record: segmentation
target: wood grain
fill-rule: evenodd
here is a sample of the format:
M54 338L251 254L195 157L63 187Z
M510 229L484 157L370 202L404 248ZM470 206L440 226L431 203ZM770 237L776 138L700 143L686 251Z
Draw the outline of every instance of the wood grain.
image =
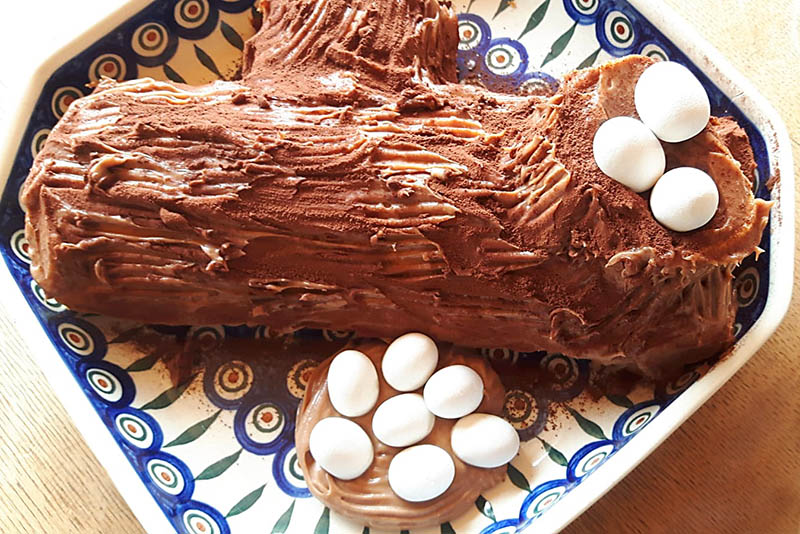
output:
M566 530L568 534L701 532L706 533L797 533L800 526L800 377L798 355L800 348L800 313L795 299L786 320L771 339L734 378L638 468ZM0 300L0 450L0 533L99 533L142 534L142 529L78 433L32 359L15 326L8 305ZM780 112L790 133L797 162L800 157L800 0L666 0L755 84ZM4 128L27 72L47 54L47 46L32 46L36 39L55 42L57 36L69 36L76 26L84 26L82 10L97 9L108 11L111 0L83 0L79 3L39 0L0 7L0 18L15 21L0 37L0 50L26 50L25 54L0 54L0 126Z

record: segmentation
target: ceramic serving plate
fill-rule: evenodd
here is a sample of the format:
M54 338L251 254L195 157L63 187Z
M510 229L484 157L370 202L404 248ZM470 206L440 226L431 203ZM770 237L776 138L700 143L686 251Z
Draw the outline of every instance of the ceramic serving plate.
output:
M297 464L293 441L294 415L310 369L342 344L347 332L305 331L296 334L314 341L315 348L255 362L215 360L214 347L225 337L264 337L269 330L227 325L145 330L163 338L198 338L207 349L204 368L174 387L158 354L135 336L137 325L99 316L74 313L44 294L30 275L23 214L18 199L19 188L48 133L73 100L88 93L87 84L103 76L125 79L147 76L195 85L235 74L244 41L254 33L252 0L161 0L151 3L132 0L51 57L34 76L1 163L0 250L8 269L0 269L3 299L8 299L30 348L76 424L148 533L239 534L265 533L324 534L381 534L341 518L310 497ZM735 286L740 308L736 319L737 343L731 354L711 368L702 364L673 383L657 386L640 384L627 396L590 400L585 392L590 365L555 354L520 354L499 348L485 347L486 356L548 371L554 382L546 387L514 384L506 397L505 414L525 439L520 455L510 464L505 481L479 498L469 513L447 523L413 533L475 533L554 532L565 526L633 468L740 368L776 328L788 306L792 284L794 213L792 164L787 133L774 111L723 58L663 6L647 0L470 0L458 3L460 72L480 74L486 84L526 90L532 84L555 84L563 73L634 52L684 63L698 76L710 94L714 115L732 114L749 133L760 172L755 194L776 201L758 260L750 256L737 271ZM765 187L768 176L780 176L771 192Z

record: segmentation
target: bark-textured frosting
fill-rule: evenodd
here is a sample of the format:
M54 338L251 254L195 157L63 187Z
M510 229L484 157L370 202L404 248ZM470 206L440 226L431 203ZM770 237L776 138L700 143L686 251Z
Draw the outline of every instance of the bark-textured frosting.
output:
M387 384L379 372L380 390L376 406L366 414L352 419L365 430L373 443L374 453L373 463L365 473L353 480L340 480L324 471L309 452L309 437L316 423L325 417L340 416L331 404L327 388L327 374L332 357L316 368L309 380L304 399L299 410L295 436L297 456L308 486L313 495L332 509L370 527L393 529L409 529L439 524L453 519L464 513L482 493L500 482L505 475L505 466L487 469L470 466L462 461L453 453L450 443L451 430L457 421L437 418L431 433L418 444L434 444L449 453L455 464L455 478L447 491L435 499L416 503L405 501L394 494L389 484L387 474L392 459L402 448L388 446L377 439L372 431L372 419L376 408L384 401L400 393ZM484 384L484 398L476 412L501 415L505 390L499 378L486 361L479 357L460 354L451 347L442 347L438 369L457 364L468 365L480 375ZM387 344L379 341L367 341L355 347L366 354L378 370Z
M699 136L678 145L665 145L669 167L692 165L709 172L720 190L720 207L711 223L686 235L668 231L653 219L646 199L602 174L592 159L592 136L603 120L619 115L634 115L633 89L649 58L631 57L568 75L557 94L547 97L504 95L456 83L457 22L449 4L432 0L274 0L262 2L265 24L246 47L242 81L191 87L146 79L120 83L104 80L93 94L74 103L48 138L25 185L26 231L33 257L32 273L48 294L72 308L167 324L267 324L276 332L306 327L349 329L365 336L391 337L413 330L464 345L554 351L604 362L631 363L650 375L711 355L731 344L734 307L731 270L756 249L770 208L750 193L754 160L745 134L730 118L713 119Z

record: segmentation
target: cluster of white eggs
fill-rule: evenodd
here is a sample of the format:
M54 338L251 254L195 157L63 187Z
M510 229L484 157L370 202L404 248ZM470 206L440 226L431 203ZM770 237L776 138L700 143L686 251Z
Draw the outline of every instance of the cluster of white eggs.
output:
M599 168L607 175L639 193L651 189L650 205L654 218L665 227L678 232L690 231L701 227L713 218L719 203L719 192L713 179L704 171L691 167L679 167L665 173L666 159L661 142L676 143L690 139L702 131L710 119L710 103L707 93L699 81L686 67L674 62L658 62L645 69L634 90L634 104L641 121L631 117L615 117L603 123L596 133L593 142L594 158Z
M450 445L453 452L464 463L481 468L492 468L504 465L516 456L520 444L518 434L511 425L502 418L491 414L473 413L483 401L484 384L481 376L469 366L458 364L446 366L436 371L439 359L438 348L432 339L420 333L410 333L395 339L384 353L380 369L386 382L400 393L387 399L379 405L372 416L371 427L376 438L390 447L406 447L392 458L388 471L389 486L398 497L409 502L420 502L433 499L446 492L455 478L455 464L449 452L433 444L417 444L428 436L434 427L436 417L458 420L451 430ZM370 412L378 401L380 386L377 370L368 356L356 350L346 350L335 356L329 367L327 379L328 394L333 408L343 417L328 417L317 422L310 434L309 450L319 466L332 476L344 480L352 480L364 474L373 462L374 452L370 437L360 425L349 418L362 416Z

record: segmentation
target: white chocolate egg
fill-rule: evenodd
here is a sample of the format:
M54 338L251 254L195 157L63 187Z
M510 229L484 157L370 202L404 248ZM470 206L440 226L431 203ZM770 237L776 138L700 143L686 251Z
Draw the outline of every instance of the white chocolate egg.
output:
M709 222L714 216L719 204L719 192L713 179L706 173L699 169L688 167L680 167L669 171L662 176L651 191L650 204L654 218L662 225L674 231L685 232L697 229Z
M453 460L447 451L437 446L428 444L421 444L402 450L392 459L388 471L388 477L389 485L397 496L404 500L411 502L421 502L433 499L444 493L452 484L455 474L455 466Z
M364 353L354 350L345 350L334 358L329 367L327 379L327 387L331 403L338 413L344 416L353 417L364 415L372 409L377 401L379 392L379 385L377 372L371 360Z
M309 441L309 451L320 467L333 476L343 480L352 480L364 473L372 463L374 455L372 443L366 432L357 424L351 420L339 417L328 417L317 422L310 434Z
M423 394L425 402L429 410L435 415L447 419L456 419L464 416L477 409L483 398L483 382L479 374L468 366L459 364L445 367L433 374L424 387Z
M394 447L405 447L413 444L423 439L432 431L435 421L435 417L427 408L422 395L415 393L408 393L392 397L380 404L373 415L372 424L373 433L381 442Z
M517 431L503 418L490 414L474 413L460 419L454 426L451 432L451 447L456 456L467 464L482 468L494 468L509 463L519 451L520 441Z
M634 96L635 107L643 123L649 127L657 137L667 142L680 142L692 138L703 130L709 121L711 112L709 97L701 83L690 70L677 62L656 62L643 72L635 87Z
M434 341L429 337L420 333L408 333L397 338L387 348L382 361L382 372L385 380L394 389L404 392L413 391L423 386L434 371L438 362L438 349Z
M640 121L631 117L620 116L609 119L601 125L594 136L593 151L595 161L602 172L636 192L642 192L650 189L664 172L666 160L664 150L655 135Z

